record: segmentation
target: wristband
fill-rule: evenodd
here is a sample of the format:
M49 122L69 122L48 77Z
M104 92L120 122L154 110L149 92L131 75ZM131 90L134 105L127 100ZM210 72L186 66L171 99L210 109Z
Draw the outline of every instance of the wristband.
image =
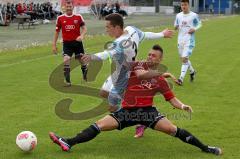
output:
M182 110L184 110L185 104L182 104L181 107Z

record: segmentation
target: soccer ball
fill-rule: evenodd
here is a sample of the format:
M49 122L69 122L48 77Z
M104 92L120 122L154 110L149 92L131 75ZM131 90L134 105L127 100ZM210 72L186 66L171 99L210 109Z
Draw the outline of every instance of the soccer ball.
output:
M17 146L23 151L27 152L31 151L36 147L37 143L37 138L35 134L30 131L24 131L22 132L17 135L16 142Z

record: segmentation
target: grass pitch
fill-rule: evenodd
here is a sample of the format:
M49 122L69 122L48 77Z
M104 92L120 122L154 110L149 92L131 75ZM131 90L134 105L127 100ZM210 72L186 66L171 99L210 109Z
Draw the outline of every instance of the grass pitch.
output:
M83 159L134 158L179 159L208 159L219 158L213 155L204 153L192 146L183 143L179 140L158 132L147 129L144 138L137 140L133 138L134 132L134 128L127 128L122 131L103 132L95 139L87 143L81 144L73 148L70 153L63 152L49 140L48 132L53 131L63 136L73 136L108 113L90 119L74 121L60 119L55 113L55 106L58 101L65 98L71 98L73 102L71 107L71 111L76 112L81 112L93 108L101 102L100 98L91 97L77 94L68 94L57 91L50 87L49 82L50 75L55 68L62 63L62 57L51 55L51 46L47 45L16 51L9 51L0 53L0 70L1 74L0 83L0 126L1 141L0 158L5 159L63 159L68 158L75 159L79 158ZM192 63L198 72L196 81L190 84L187 76L183 87L174 86L174 91L179 99L193 107L194 112L190 121L187 114L178 110L173 110L169 104L165 102L161 96L155 97L156 105L160 111L165 113L175 124L190 131L205 143L223 148L224 154L221 158L228 159L236 159L240 158L239 147L240 140L239 135L240 130L239 126L239 117L240 111L239 104L240 58L239 40L240 34L240 16L235 17L219 18L203 22L203 27L196 33L196 47L191 58ZM148 51L153 44L158 43L164 48L164 59L163 63L168 66L170 72L178 76L180 71L180 63L177 51L176 36L172 39L156 41L144 41L139 50L139 59L144 59ZM15 143L16 135L23 130L29 130L34 132L37 136L38 140L38 144L35 150L31 153L23 153L16 147ZM95 82L86 83L82 80L80 67L76 68L72 73L72 84L100 88L102 84L109 74L109 63L105 62L103 67ZM97 36L95 37L89 37L85 42L86 52L94 52L101 51L105 42L111 40L104 36ZM155 28L150 31L159 31L163 28Z

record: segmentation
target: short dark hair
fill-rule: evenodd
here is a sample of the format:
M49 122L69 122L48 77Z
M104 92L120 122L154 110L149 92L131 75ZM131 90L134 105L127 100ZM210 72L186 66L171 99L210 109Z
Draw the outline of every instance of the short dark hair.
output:
M105 17L106 22L107 21L110 21L111 25L113 25L115 27L116 26L120 26L123 30L124 24L123 18L120 14L116 13L113 13Z
M161 53L162 56L163 54L163 50L161 46L157 44L156 44L151 48L154 50L162 52Z
M189 5L189 0L181 0L181 3L183 3L187 2Z

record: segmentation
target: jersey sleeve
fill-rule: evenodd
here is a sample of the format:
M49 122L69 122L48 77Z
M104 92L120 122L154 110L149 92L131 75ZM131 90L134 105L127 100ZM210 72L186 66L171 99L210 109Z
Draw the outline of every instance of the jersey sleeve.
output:
M198 15L196 14L193 19L193 26L195 30L198 30L202 25L201 21Z
M112 50L105 50L102 52L96 53L91 56L92 60L98 61L101 60L105 60L109 59L110 62L113 62L111 61L112 57L113 56L118 52L114 49Z
M170 87L169 86L168 82L166 81L164 77L159 77L158 82L159 91L164 97L166 101L168 101L175 97L175 96Z
M92 55L92 59L95 60L104 60L109 59L111 63L111 61L112 57L121 51L122 50L118 49L120 48L115 45L117 43L113 43L110 45L112 45L110 49L105 50L102 52L96 53Z
M56 31L59 32L61 30L62 26L61 25L61 21L59 17L58 17L56 21Z
M145 36L144 32L137 28L133 26L128 26L124 29L130 32L131 33L136 32L139 38L139 43L142 42L145 37Z
M80 26L84 26L85 25L85 21L83 17L80 15Z
M176 18L174 22L174 27L178 27L179 25L179 19L177 14L176 17Z
M145 39L147 39L151 40L163 38L164 36L163 32L158 33L150 32L144 32L145 36Z

